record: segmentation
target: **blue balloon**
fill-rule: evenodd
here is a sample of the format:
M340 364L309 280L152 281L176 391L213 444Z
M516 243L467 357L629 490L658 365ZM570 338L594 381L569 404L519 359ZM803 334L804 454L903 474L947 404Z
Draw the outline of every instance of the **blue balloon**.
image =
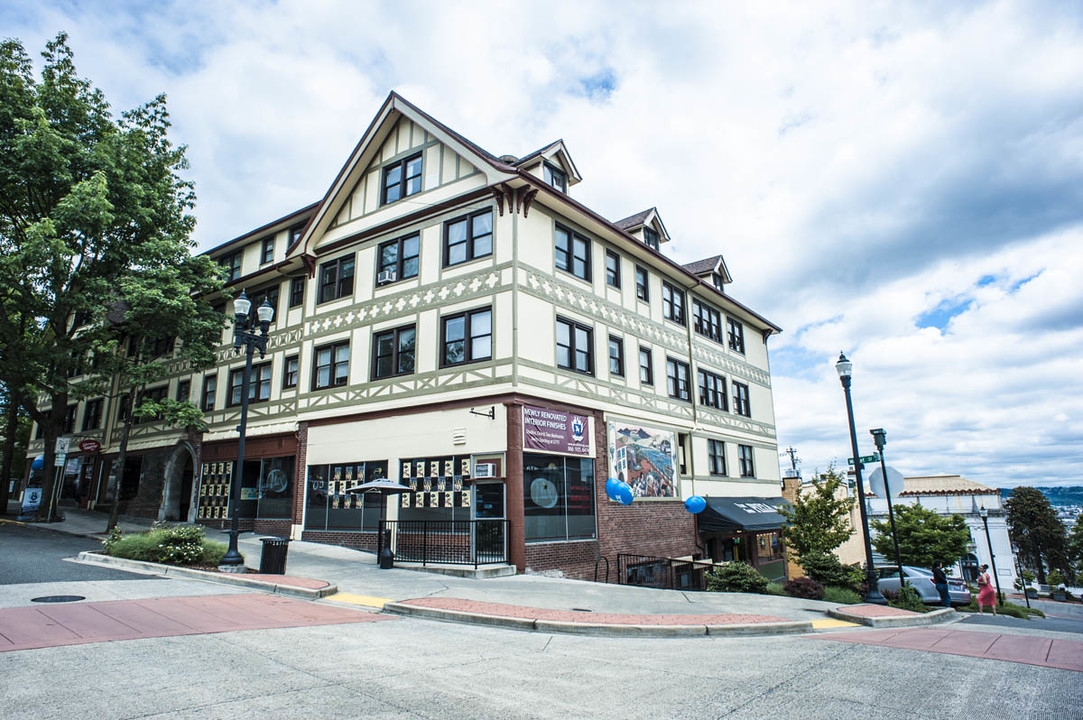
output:
M684 503L685 509L692 514L697 514L703 511L706 507L706 502L704 498L697 495L693 495L686 499Z
M44 468L44 455L39 455L32 461L31 468L33 470L40 470Z
M616 497L617 501L624 505L631 505L634 499L631 487L626 482L620 482Z
M612 500L617 501L617 492L621 481L616 478L609 478L606 483L605 487L607 496Z

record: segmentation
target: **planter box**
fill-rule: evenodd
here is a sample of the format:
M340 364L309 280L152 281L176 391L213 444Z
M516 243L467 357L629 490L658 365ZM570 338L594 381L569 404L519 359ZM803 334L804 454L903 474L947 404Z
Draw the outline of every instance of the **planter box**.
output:
M1033 599L1037 599L1039 595L1038 590L1031 588L1026 588L1026 596Z
M1053 592L1051 595L1052 599L1058 601L1063 601L1067 600L1067 594L1063 592Z

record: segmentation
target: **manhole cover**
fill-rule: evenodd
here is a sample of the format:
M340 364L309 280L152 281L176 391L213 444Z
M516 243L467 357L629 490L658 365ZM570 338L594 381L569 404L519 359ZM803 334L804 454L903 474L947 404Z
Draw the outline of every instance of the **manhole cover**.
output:
M56 595L52 596L44 596L31 599L32 602L49 603L57 603L74 602L84 600L85 596L69 595Z

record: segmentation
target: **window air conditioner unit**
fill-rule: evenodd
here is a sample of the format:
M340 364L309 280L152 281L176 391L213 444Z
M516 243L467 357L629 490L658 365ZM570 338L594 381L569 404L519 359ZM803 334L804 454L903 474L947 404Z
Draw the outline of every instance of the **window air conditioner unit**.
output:
M393 282L397 279L397 274L395 270L386 270L378 273L378 282L381 284Z
M476 478L491 478L495 477L495 463L475 463L474 476Z

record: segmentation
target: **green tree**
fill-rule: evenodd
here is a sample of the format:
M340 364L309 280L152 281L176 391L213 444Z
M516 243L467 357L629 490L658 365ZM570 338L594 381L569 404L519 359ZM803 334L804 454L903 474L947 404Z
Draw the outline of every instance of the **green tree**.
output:
M959 515L942 515L919 505L900 505L893 506L896 532L901 560L897 561L890 533L890 523L886 520L872 520L869 527L874 531L873 544L876 550L891 562L928 568L936 561L947 563L953 562L964 554L970 541L970 534L963 517Z
M46 45L40 81L34 77L30 60L18 40L0 42L0 348L0 377L32 419L43 428L45 466L52 469L55 439L62 434L68 404L100 388L80 377L82 365L94 350L101 352L102 337L86 328L104 327L108 311L126 294L124 283L168 268L191 251L193 189L179 174L187 167L183 147L174 147L168 138L169 121L164 95L113 119L103 93L77 74L66 36L62 33ZM45 473L44 497L51 497L52 473Z
M1035 571L1039 583L1046 583L1046 570L1057 570L1066 574L1072 574L1068 556L1068 546L1066 530L1048 499L1042 492L1033 487L1016 487L1005 503L1007 511L1007 522L1012 540L1019 547L1019 557L1023 565Z
M1068 539L1069 560L1077 580L1083 573L1083 514L1079 514L1076 518L1074 525Z
M840 493L844 478L831 467L807 488L800 490L791 505L779 507L779 512L788 520L784 532L784 538L788 547L800 558L830 554L851 536L853 531L849 514L854 505L854 499Z
M0 415L3 419L3 440L0 458L0 515L6 514L10 494L9 489L10 482L19 478L25 465L26 452L30 431L30 421L5 385L0 380Z

